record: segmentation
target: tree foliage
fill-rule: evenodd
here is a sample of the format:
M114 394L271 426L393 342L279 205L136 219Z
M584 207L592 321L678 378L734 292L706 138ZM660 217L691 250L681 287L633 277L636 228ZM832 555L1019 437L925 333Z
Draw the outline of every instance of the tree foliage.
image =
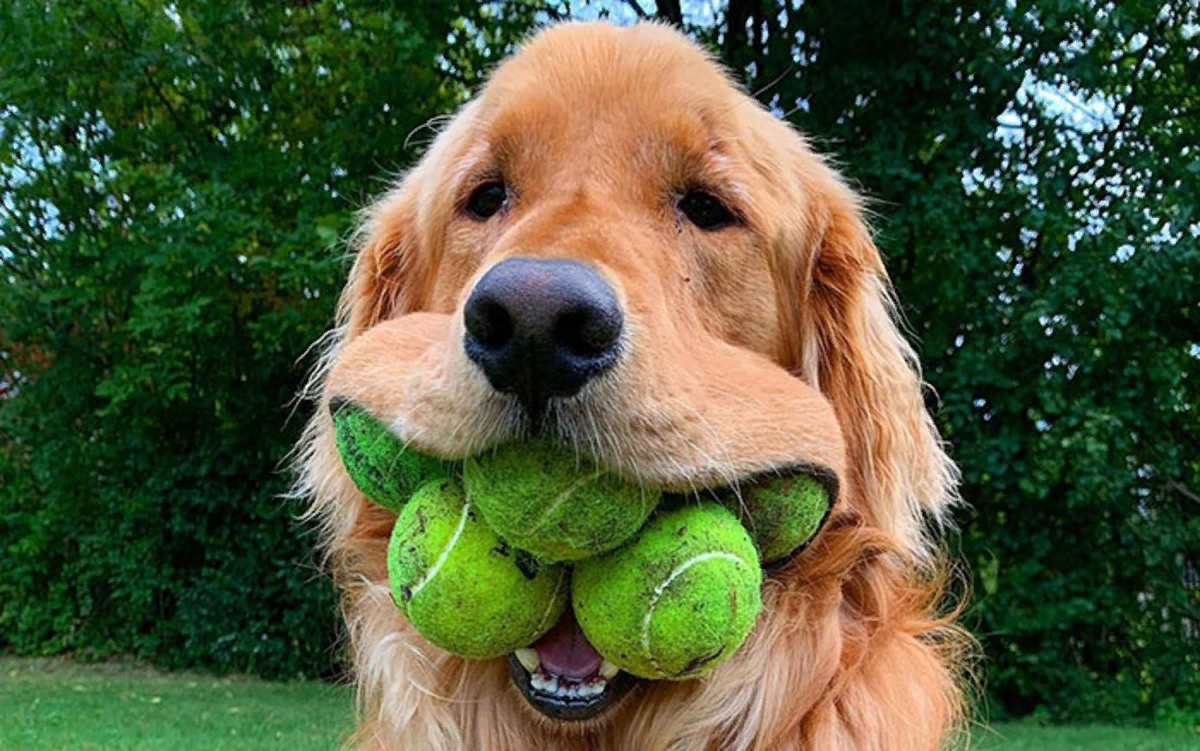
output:
M1195 3L1080 0L865 0L850 5L779 0L679 3L412 2L175 3L81 0L73 4L9 3L0 17L0 270L0 460L0 645L24 651L137 652L165 663L287 674L327 671L335 617L327 583L317 579L275 467L299 429L286 406L305 375L297 358L328 324L345 263L337 244L382 176L409 163L428 136L417 126L453 108L529 27L565 16L652 16L683 26L722 59L761 101L808 133L874 201L879 237L935 394L929 401L965 475L957 547L975 577L969 622L984 643L992 714L1194 722L1200 713L1200 426L1196 405L1200 358L1200 218L1196 214L1200 153L1200 20Z
M326 673L332 664L336 616L332 595L310 558L311 539L292 523L297 508L279 499L288 482L277 470L303 422L288 411L307 366L296 360L329 325L334 297L347 267L337 243L353 221L353 210L383 186L380 178L410 160L404 137L432 114L452 108L464 94L457 80L487 66L493 49L455 46L477 12L473 4L301 3L128 2L8 3L0 20L0 168L5 181L0 227L0 355L12 395L0 409L5 487L0 493L0 645L27 652L134 652L166 663L257 671L269 675ZM490 33L504 46L501 26Z

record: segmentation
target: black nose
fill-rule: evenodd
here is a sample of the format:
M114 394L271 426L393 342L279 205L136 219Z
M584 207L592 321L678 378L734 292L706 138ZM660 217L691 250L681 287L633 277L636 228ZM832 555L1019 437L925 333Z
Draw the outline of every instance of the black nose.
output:
M582 262L560 259L510 258L495 265L477 283L464 308L466 353L480 367L495 390L516 394L531 417L539 418L548 398L575 395L589 379L612 367L617 360L624 315L613 289L597 271Z

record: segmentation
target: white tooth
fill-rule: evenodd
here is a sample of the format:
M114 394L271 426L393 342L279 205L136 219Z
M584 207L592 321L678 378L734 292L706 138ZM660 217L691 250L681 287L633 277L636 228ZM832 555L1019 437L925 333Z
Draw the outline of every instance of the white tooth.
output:
M545 692L549 690L551 680L543 676L539 671L535 673L531 674L531 686L535 689L539 691Z
M599 669L599 674L606 679L611 679L619 672L619 668L606 659L603 660Z
M514 653L520 664L531 674L535 673L540 665L540 659L536 650L529 648L517 649Z

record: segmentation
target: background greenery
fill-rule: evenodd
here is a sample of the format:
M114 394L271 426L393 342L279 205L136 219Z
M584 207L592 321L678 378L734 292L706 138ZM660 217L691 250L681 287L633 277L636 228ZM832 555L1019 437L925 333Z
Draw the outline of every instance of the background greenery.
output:
M0 748L28 751L187 751L326 751L336 748L352 728L351 693L348 686L314 682L264 682L243 677L218 677L185 671L165 673L119 661L83 666L77 661L48 658L0 658L0 715L7 719L0 727ZM1130 728L1101 726L1059 728L1022 723L972 727L971 742L963 745L962 751L1165 751L1200 751L1200 738L1186 730Z
M1200 423L1196 406L1200 361L1200 137L1200 11L1192 0L1002 0L856 0L852 2L591 3L299 0L283 3L5 0L0 9L0 650L24 654L136 655L163 666L251 672L267 677L332 675L338 670L337 623L330 587L315 566L279 467L306 414L291 401L308 367L304 349L325 330L347 262L340 244L358 208L422 151L430 118L452 110L531 26L560 17L653 14L684 27L721 57L763 102L805 130L875 202L880 239L934 391L928 399L965 473L957 550L975 578L967 621L984 642L991 716L1200 724Z

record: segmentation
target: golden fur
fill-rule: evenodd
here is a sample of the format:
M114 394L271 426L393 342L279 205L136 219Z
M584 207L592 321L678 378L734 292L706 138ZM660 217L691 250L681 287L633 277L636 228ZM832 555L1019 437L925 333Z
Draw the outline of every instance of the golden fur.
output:
M924 408L915 356L894 323L887 277L854 193L799 135L739 91L707 56L680 34L660 25L566 24L541 33L496 71L485 88L442 131L421 162L371 208L361 228L358 256L344 294L327 362L314 379L314 397L349 396L391 420L394 433L421 450L449 457L467 456L528 430L512 398L495 392L462 352L462 308L475 280L500 259L515 255L582 258L603 272L624 305L631 346L618 367L550 411L556 437L642 481L684 492L719 484L780 463L807 463L837 473L842 488L830 521L815 543L765 583L763 613L746 646L705 680L645 684L600 718L584 723L556 723L532 711L511 684L502 661L473 661L447 654L423 640L394 608L387 585L384 549L394 516L359 495L338 462L328 410L318 409L300 450L301 484L324 531L349 630L361 718L351 744L364 749L548 749L918 751L942 748L962 724L964 636L939 610L943 577L935 536L954 498L955 471ZM673 201L695 184L710 188L737 209L741 223L717 232L701 232L678 215ZM464 216L460 206L475 185L501 173L517 192L508 211L484 223Z

